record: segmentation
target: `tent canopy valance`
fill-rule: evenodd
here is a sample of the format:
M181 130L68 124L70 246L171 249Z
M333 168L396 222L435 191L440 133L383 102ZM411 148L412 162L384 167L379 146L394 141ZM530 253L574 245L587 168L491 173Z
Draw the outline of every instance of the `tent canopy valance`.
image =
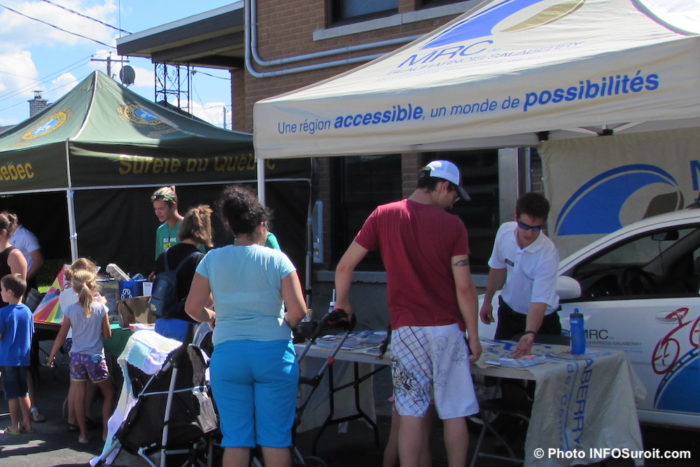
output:
M441 28L396 51L356 69L299 90L255 103L254 130L256 157L263 159L311 156L347 155L533 145L542 140L700 126L700 0L494 0L481 3Z

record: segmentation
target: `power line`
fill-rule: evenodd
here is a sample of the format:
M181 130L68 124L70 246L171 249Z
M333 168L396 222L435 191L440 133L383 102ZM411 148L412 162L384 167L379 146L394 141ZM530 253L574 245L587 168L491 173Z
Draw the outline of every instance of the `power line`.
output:
M36 80L38 83L42 83L58 75L63 72L69 72L80 67L85 65L85 62L91 57L87 57L75 62L72 64L62 68L57 71ZM10 91L0 95L0 103L8 103L6 102L20 96L25 91L29 89L35 89L38 85L34 83L19 89ZM9 110L18 106L26 104L26 100L23 97L22 100L13 104L0 108L0 113ZM50 93L74 83L67 83L46 90L43 92Z
M214 78L228 81L231 79L227 77L218 76L199 70L193 70L192 73L192 75L199 74L201 74Z
M88 54L88 56L81 58L76 61L42 77L36 79L36 83L42 83L54 78L64 72L69 72L79 67L87 64L92 56ZM8 99L21 94L28 89L33 89L37 87L37 84L30 84L30 85L14 90L9 90L3 93L0 93L0 100ZM4 72L9 75L21 77L20 75Z
M64 29L40 19L32 17L12 8L9 7L3 4L0 4L0 7L4 8L12 12L24 17L41 23L63 32L85 39L116 50L116 47L101 41Z
M26 101L20 101L15 104L2 108L0 108L0 112L5 111L24 104L26 105ZM69 83L65 83L50 89L45 92L52 92L65 87L70 86L76 84L71 82Z
M93 17L84 14L48 0L40 0L74 14L90 20L96 22L119 32L124 32L122 33L130 34L130 32L119 28Z

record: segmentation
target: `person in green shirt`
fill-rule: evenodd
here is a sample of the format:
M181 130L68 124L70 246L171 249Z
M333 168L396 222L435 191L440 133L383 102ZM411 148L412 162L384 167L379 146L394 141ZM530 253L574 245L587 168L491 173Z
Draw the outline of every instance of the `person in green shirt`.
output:
M278 241L276 237L273 233L268 231L266 239L265 246L271 248L275 250L281 251Z
M174 185L160 188L154 192L151 198L155 214L161 224L157 229L156 233L155 258L157 258L166 250L170 247L178 243L178 235L183 216L178 213L177 198Z

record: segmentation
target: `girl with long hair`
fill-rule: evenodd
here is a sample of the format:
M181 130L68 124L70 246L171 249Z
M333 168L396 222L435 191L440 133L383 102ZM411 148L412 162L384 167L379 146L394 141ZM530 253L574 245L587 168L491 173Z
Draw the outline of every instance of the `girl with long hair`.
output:
M51 367L55 364L55 357L65 340L69 330L72 330L72 345L70 353L70 384L69 397L73 398L72 404L79 429L79 442L85 444L88 440L85 406L82 402L85 397L88 379L97 385L103 396L102 416L103 422L103 441L107 433L107 424L113 404L114 390L107 365L102 340L111 337L107 306L95 298L97 287L95 274L89 270L76 270L72 276L72 288L78 295L78 302L63 310L64 316L62 324L49 356L48 362Z
M155 331L164 336L184 342L189 342L193 332L194 321L185 313L184 304L197 266L204 256L200 249L204 247L209 248L213 247L211 221L212 209L206 205L199 205L190 209L185 215L180 225L178 236L179 243L170 247L157 258L155 268L156 275L165 270L166 258L170 270L176 270L180 265L176 278L176 297L179 303L177 311L173 316L156 318Z

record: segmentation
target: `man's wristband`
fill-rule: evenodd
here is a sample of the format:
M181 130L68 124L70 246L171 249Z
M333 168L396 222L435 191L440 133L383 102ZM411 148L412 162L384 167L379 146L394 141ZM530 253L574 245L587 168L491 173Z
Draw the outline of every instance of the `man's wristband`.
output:
M537 332L536 332L532 330L527 330L521 335L524 336L528 334L532 334L534 338L535 337L537 336Z

